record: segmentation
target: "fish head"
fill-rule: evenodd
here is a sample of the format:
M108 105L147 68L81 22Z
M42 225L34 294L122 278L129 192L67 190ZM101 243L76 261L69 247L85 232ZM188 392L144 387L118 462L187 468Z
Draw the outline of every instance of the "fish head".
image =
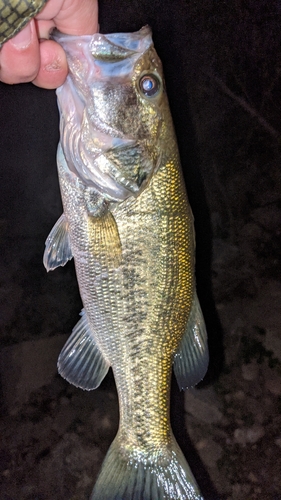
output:
M138 196L147 185L160 164L164 148L166 131L165 122L168 106L161 62L153 46L150 27L144 27L139 32L104 35L96 34L92 36L76 37L57 34L54 38L59 41L66 51L69 67L69 74L66 82L57 92L61 116L61 143L70 169L89 187L94 189L106 199L117 202L122 201L131 196Z

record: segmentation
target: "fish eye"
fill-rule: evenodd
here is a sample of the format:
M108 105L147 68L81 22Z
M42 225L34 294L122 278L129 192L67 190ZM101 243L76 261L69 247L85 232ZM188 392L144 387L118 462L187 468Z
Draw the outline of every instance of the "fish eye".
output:
M161 87L161 83L159 79L156 75L152 74L146 74L141 77L139 81L139 87L141 92L147 97L154 97L159 91Z

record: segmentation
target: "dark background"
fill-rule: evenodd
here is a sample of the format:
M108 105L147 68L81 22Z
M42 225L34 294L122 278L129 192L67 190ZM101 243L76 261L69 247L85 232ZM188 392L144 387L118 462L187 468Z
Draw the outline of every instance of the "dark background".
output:
M270 314L279 325L281 216L280 175L280 88L281 60L280 41L281 5L278 0L194 1L105 0L100 2L100 32L134 31L146 24L151 25L156 49L163 63L168 94L179 146L188 195L194 213L197 239L197 273L198 291L209 333L211 359L209 372L203 385L216 388L221 397L230 392L244 391L245 378L239 382L234 378L243 363L259 362L260 375L253 383L266 385L269 362L273 360L274 375L280 377L280 360L267 340L265 315ZM81 305L72 263L47 275L42 264L45 238L62 212L56 170L56 149L58 141L58 117L55 92L37 88L30 84L10 86L0 83L0 334L3 356L14 346L26 341L42 340L70 332L77 320ZM190 442L185 433L183 398L174 386L172 393L172 419L177 437L186 454L206 498L281 499L280 492L268 472L278 454L276 422L280 413L281 392L270 392L270 397L274 396L272 421L266 420L261 424L275 443L268 459L267 479L260 479L258 458L254 456L240 477L238 464L245 451L234 442L232 451L237 459L221 465L221 475L229 475L229 486L223 487L215 480L194 443ZM45 499L84 498L81 492L76 498L77 482L72 479L71 488L51 496L48 490L15 497ZM6 500L27 480L23 468L18 482L6 473ZM4 420L11 412L5 396L9 382L2 367ZM12 470L13 452L4 447L3 456L2 471ZM40 394L41 399L54 399L68 388L60 387L53 395ZM110 375L102 391L114 391L114 383ZM225 426L233 440L236 419ZM257 408L268 394L256 393ZM232 487L236 484L250 484L252 488L245 490ZM257 484L249 479L252 468L259 478ZM255 452L260 455L268 449L267 443ZM281 333L277 326L274 336L280 343ZM20 443L13 445L19 455ZM237 351L237 357L231 358L232 350ZM272 310L268 313L268 302L272 302ZM43 406L42 413L51 412ZM87 484L83 491L91 491ZM262 337L256 336L263 330Z

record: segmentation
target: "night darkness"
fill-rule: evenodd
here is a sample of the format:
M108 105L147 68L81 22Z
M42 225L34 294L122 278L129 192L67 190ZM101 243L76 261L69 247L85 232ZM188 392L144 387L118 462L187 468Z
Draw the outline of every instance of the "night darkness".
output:
M281 500L281 313L280 254L281 234L280 115L281 53L280 46L281 6L278 0L191 1L101 0L99 21L101 33L135 31L147 23L151 26L156 49L163 63L167 90L178 141L189 200L194 213L197 241L197 272L198 293L208 328L211 361L208 373L198 390L182 395L173 380L171 408L173 428L206 500ZM117 430L118 410L114 381L111 372L97 391L86 393L67 384L56 374L56 358L67 336L78 320L81 304L72 262L48 275L42 264L45 238L62 212L56 169L56 149L59 138L57 109L55 92L40 89L30 84L10 86L0 83L0 314L2 407L0 457L0 497L4 500L83 500L88 498L105 454Z

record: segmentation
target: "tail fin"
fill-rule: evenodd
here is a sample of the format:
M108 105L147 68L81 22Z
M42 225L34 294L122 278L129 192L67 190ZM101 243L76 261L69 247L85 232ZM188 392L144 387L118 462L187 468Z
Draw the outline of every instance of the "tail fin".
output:
M103 464L102 469L91 496L91 500L203 500L198 487L190 469L181 451L174 438L169 446L163 449L152 451L150 454L127 449L122 445L117 436L109 449Z

